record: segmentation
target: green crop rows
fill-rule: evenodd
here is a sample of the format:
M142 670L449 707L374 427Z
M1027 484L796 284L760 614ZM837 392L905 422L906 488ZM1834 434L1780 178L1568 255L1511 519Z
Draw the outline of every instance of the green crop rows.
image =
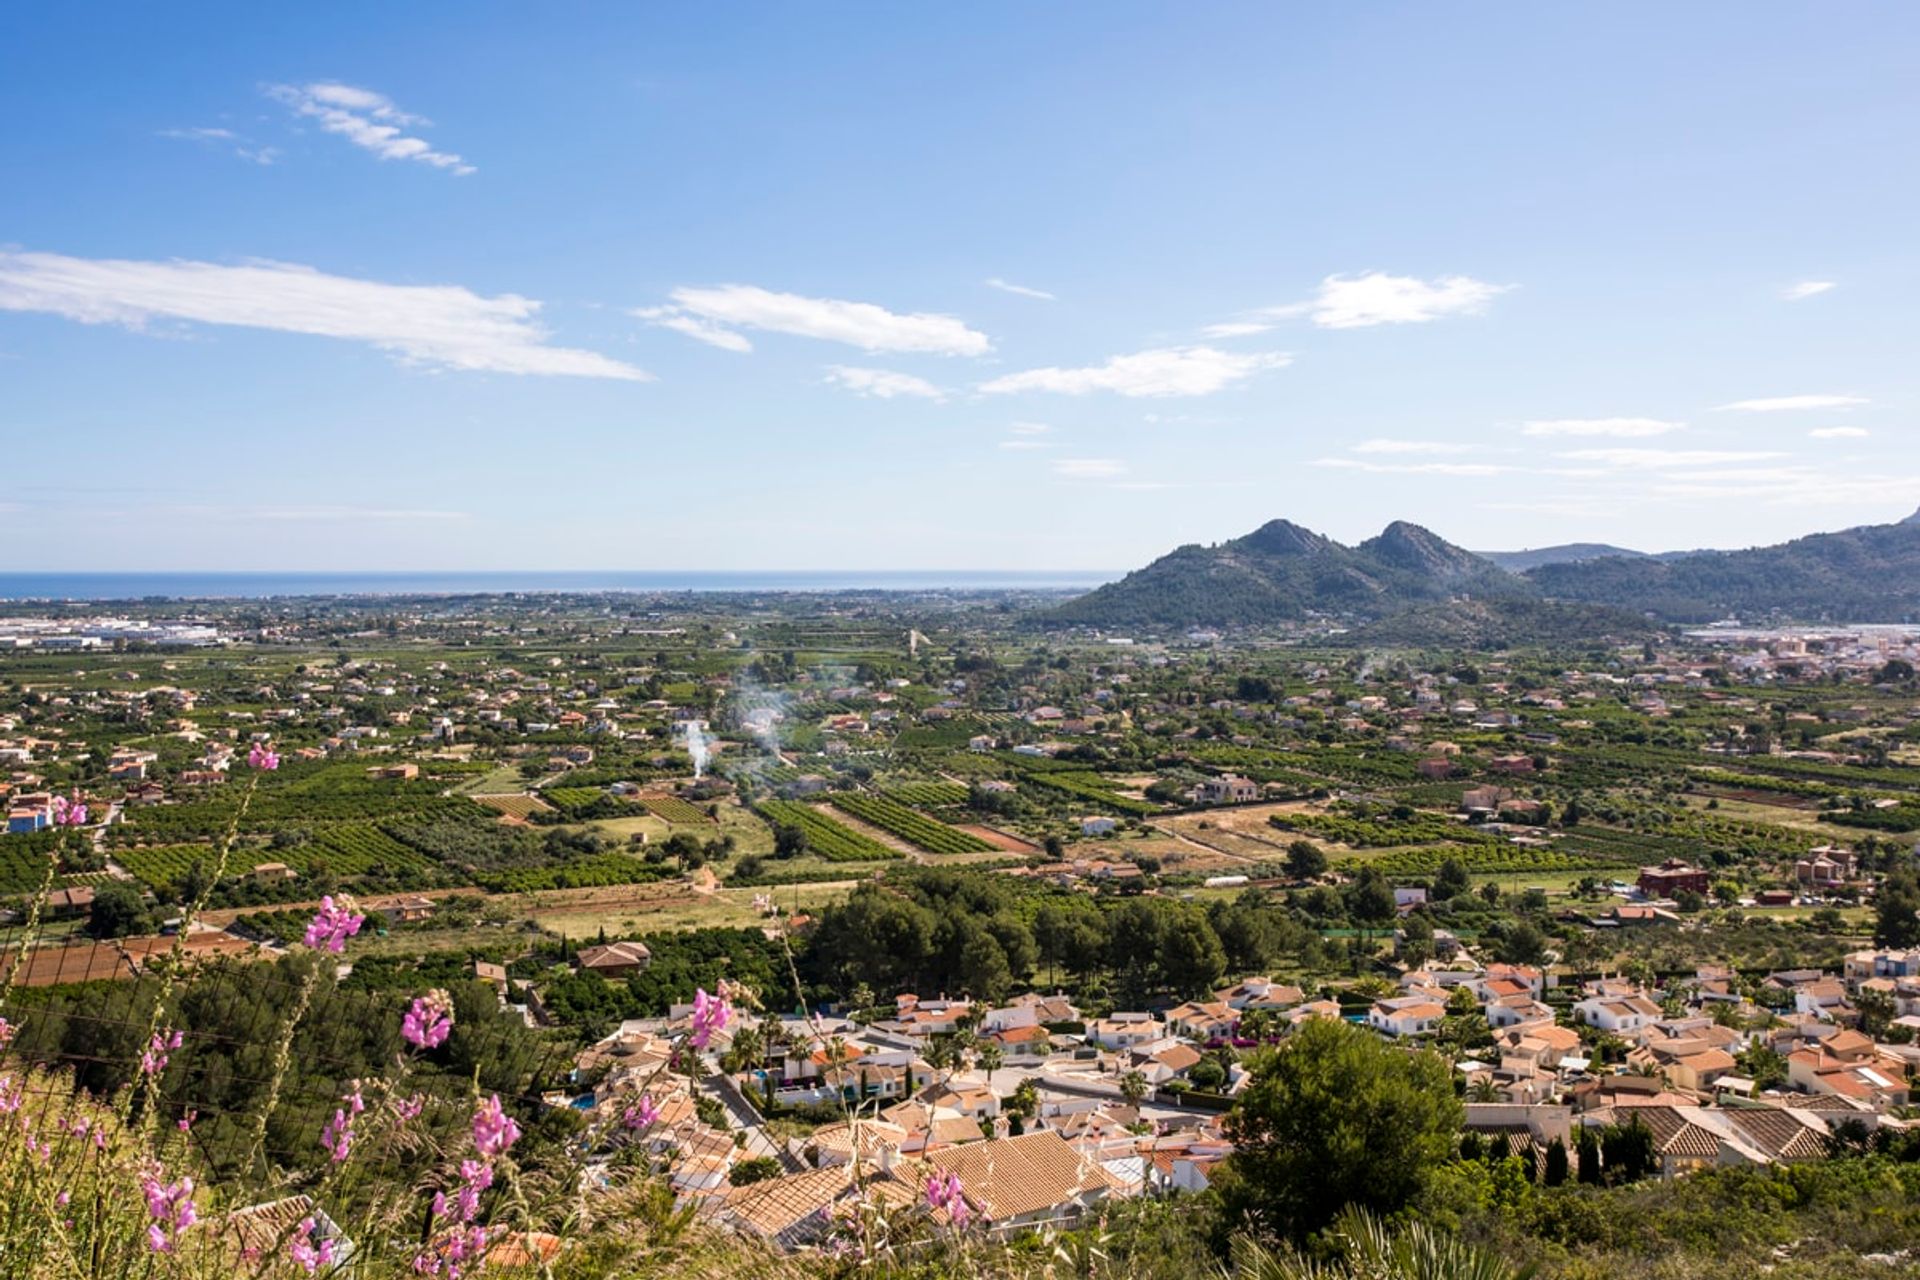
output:
M862 793L839 793L831 796L831 802L841 810L881 828L927 851L938 854L989 852L996 847L985 840L932 819L889 798Z
M900 857L897 852L829 818L807 805L778 800L764 800L758 806L758 813L770 823L796 827L805 833L812 852L829 861L870 861Z

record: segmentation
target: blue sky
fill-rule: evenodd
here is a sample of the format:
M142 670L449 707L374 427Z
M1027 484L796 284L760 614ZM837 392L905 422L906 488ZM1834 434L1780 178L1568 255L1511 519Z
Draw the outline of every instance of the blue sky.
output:
M1742 545L1906 515L1920 504L1916 339L1920 8L1736 2L1677 5L609 5L440 4L11 6L0 23L0 354L0 569L737 568L1115 568L1285 516L1352 542L1404 517L1476 549L1595 539L1651 549Z

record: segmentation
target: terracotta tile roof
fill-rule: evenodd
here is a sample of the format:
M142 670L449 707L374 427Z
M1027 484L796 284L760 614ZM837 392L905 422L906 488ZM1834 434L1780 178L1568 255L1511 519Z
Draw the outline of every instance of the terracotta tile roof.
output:
M1045 1131L941 1150L926 1158L935 1167L957 1175L968 1198L994 1220L1003 1221L1063 1206L1082 1195L1102 1197L1117 1185L1097 1162L1084 1158L1057 1132Z

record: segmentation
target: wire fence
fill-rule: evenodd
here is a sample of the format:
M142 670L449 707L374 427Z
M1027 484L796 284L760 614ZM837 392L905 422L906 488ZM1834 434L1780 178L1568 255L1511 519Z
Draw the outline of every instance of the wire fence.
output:
M150 1098L155 1121L179 1125L213 1177L266 1187L314 1173L327 1163L321 1132L347 1095L362 1087L371 1104L384 1089L422 1101L450 1125L470 1111L473 1094L496 1094L525 1120L537 1123L554 1091L570 1091L576 1048L572 1036L531 1027L492 983L475 978L444 985L452 1002L454 1028L444 1045L421 1051L401 1037L401 1018L416 988L357 986L323 953L278 951L220 934L200 934L179 946L169 937L29 946L23 926L0 930L0 986L11 1043L0 1048L0 1080L62 1132L106 1103L143 1117ZM410 1151L396 1148L362 1166L373 1177L407 1176L419 1168ZM180 1045L154 1053L149 1036L155 1027L180 1032ZM149 1086L142 1059L166 1059Z

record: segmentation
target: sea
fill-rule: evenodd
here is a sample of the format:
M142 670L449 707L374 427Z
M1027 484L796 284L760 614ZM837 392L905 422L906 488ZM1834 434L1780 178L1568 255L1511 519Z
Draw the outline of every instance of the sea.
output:
M270 597L630 592L759 592L946 591L1089 589L1122 576L1119 572L1020 570L888 570L688 571L71 572L0 572L0 600L124 601L154 599L257 599Z

